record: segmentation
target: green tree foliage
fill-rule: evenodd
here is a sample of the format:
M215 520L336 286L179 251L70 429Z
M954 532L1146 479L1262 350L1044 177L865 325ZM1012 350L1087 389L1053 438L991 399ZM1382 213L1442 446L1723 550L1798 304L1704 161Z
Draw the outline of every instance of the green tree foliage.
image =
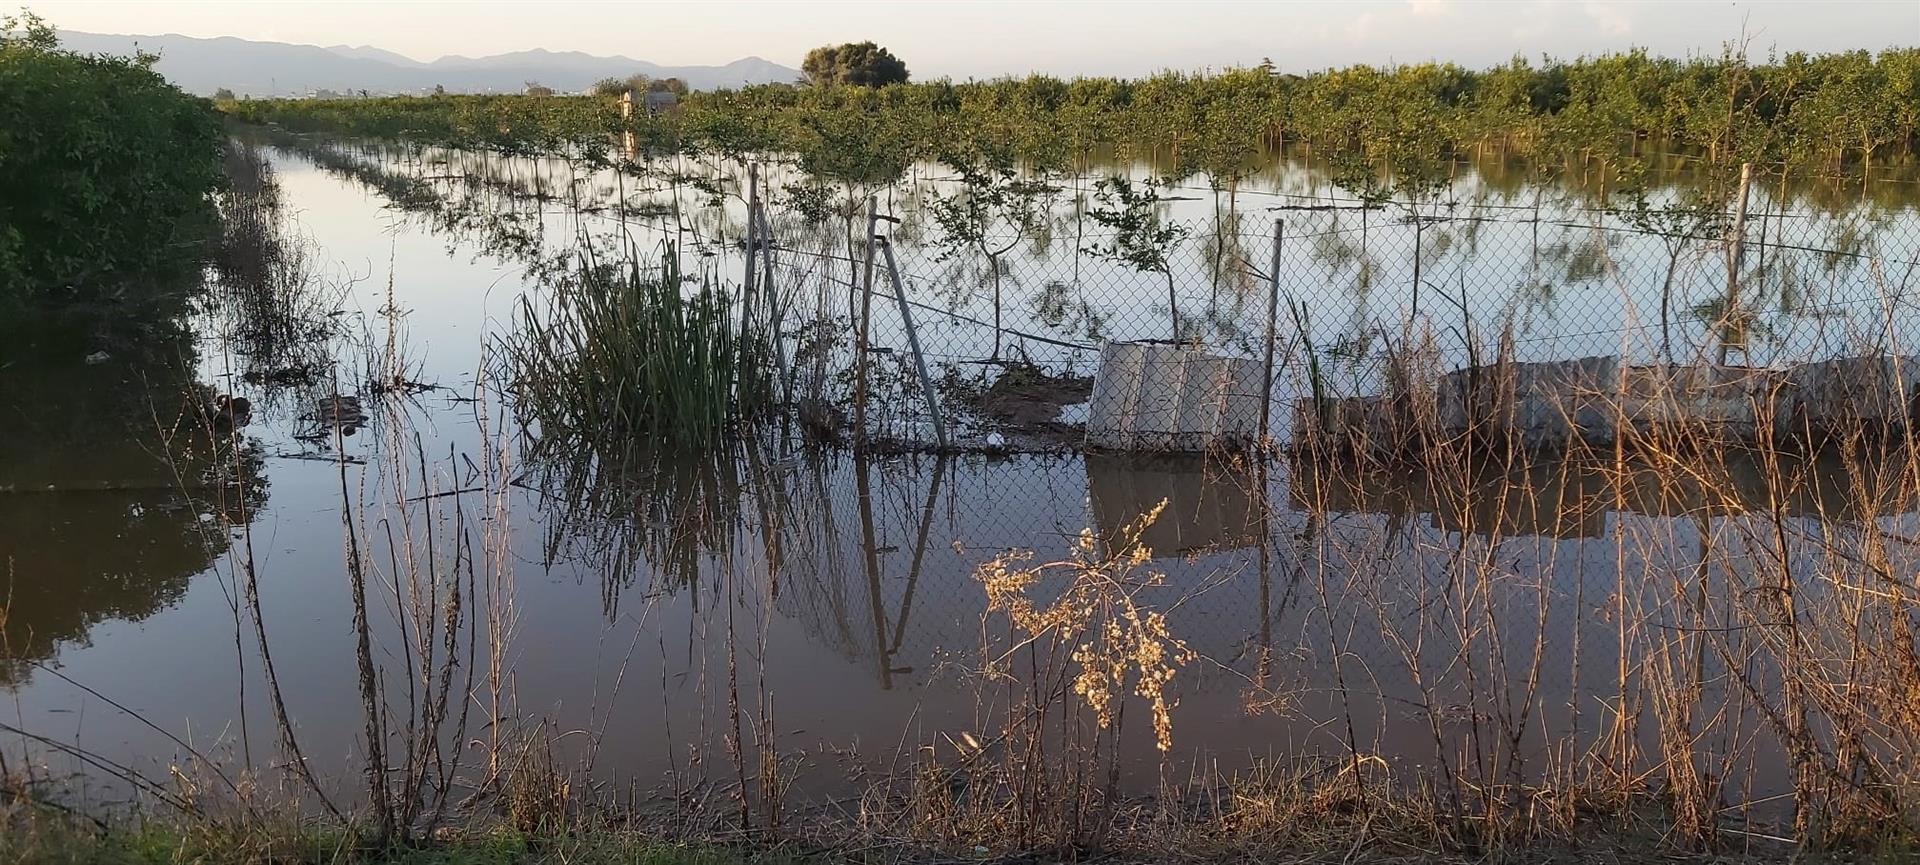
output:
M181 92L152 70L152 55L124 58L82 55L62 50L50 26L30 14L0 19L0 307L50 303L96 294L129 297L195 270L214 232L215 210L210 196L220 185L221 126L210 102Z
M1038 232L1056 189L1045 182L1021 176L1012 149L1003 147L980 150L960 150L943 154L942 161L956 168L960 181L955 191L936 194L931 207L932 220L941 227L942 260L964 252L977 254L987 262L993 299L995 340L993 359L1000 359L1003 350L1004 256L1034 233Z
M1735 53L1676 60L1636 51L1569 61L1516 59L1484 71L1433 63L1391 67L1354 66L1299 76L1247 68L1206 75L1167 73L1143 79L1029 77L958 83L944 80L880 87L766 85L691 94L675 115L631 120L638 139L664 148L791 154L816 177L865 185L887 182L912 162L1011 145L1020 163L1047 173L1084 165L1096 153L1148 158L1161 172L1181 178L1202 172L1226 194L1274 147L1305 147L1349 178L1369 178L1366 195L1414 192L1411 182L1451 176L1453 164L1467 153L1509 156L1607 177L1656 149L1699 155L1718 165L1750 161L1818 171L1871 167L1913 156L1920 145L1920 48L1821 55L1790 54L1759 65ZM559 141L578 146L619 127L617 103L604 97L553 99L537 105L516 97L470 96L444 100L255 101L222 107L238 116L308 130L526 148ZM874 84L872 75L847 71L883 49L836 45L809 55L807 74L817 84Z
M594 84L591 90L594 95L617 97L625 93L641 94L651 92L670 92L683 97L689 93L689 88L683 80L677 77L657 79L642 73L637 73L624 79L615 77L604 78Z
M804 58L802 69L809 82L817 86L847 85L873 87L906 83L910 77L906 64L886 49L870 41L819 47L811 51Z
M1165 277L1172 336L1176 343L1184 336L1171 264L1175 252L1188 236L1189 228L1163 218L1160 184L1149 181L1136 186L1124 177L1113 177L1100 180L1095 193L1095 207L1088 216L1113 233L1111 239L1085 250L1094 256L1125 265L1141 273L1158 273Z

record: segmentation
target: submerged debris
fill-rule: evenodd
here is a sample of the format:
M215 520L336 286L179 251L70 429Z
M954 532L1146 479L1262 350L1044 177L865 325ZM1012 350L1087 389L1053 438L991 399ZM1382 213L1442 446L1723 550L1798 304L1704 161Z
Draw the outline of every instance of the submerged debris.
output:
M1088 447L1123 451L1200 452L1215 448L1233 448L1251 442L1260 430L1263 401L1263 370L1257 361L1161 342L1143 341L1109 344L1102 350L1099 380L1090 402L1086 441Z
M806 397L796 401L795 410L802 429L810 438L832 444L841 444L844 440L844 433L849 423L845 410L822 399L811 397Z
M1057 451L1077 444L1083 426L1065 410L1085 404L1093 391L1093 380L1068 370L1056 373L1029 361L1008 363L990 385L983 378L967 378L951 370L939 386L943 404L958 414L957 424L965 431L949 449L953 451L992 453ZM888 449L911 449L921 446L910 440L889 442Z
M337 429L340 436L352 436L367 423L368 417L357 396L336 394L319 400L314 411L300 418L307 426L294 436L305 441L319 440L332 436Z
M982 414L1009 425L1039 431L1044 431L1060 424L1062 409L1067 406L1084 403L1092 396L1093 378L1069 373L1054 376L1035 364L1018 364L1009 367L987 388L974 399L973 404Z
M1856 434L1893 435L1906 433L1920 395L1920 358L1874 355L1798 364L1783 369L1712 364L1624 364L1616 355L1533 363L1501 362L1447 372L1430 388L1388 395L1303 400L1295 406L1293 429L1295 449L1330 446L1338 451L1406 452L1420 442L1506 441L1528 450L1556 451L1666 434L1733 442L1801 439L1815 441Z
M249 384L269 388L281 388L309 386L318 382L324 370L319 363L309 361L296 363L289 365L263 369L249 369L241 375L242 381Z
M216 433L230 433L234 430L245 426L251 421L252 403L246 397L236 397L223 394L216 398L213 405L212 424Z

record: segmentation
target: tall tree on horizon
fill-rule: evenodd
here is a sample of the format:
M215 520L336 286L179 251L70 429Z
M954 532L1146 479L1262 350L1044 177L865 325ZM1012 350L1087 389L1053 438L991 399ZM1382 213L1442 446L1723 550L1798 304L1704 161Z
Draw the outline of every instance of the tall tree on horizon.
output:
M871 41L818 47L809 52L803 61L802 72L810 83L816 86L848 85L874 87L907 82L910 74L906 64L886 49Z

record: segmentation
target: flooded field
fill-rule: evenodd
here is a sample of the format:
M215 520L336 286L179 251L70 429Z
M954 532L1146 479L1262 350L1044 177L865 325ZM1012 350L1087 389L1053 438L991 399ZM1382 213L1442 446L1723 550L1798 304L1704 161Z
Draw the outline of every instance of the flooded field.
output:
M1682 362L1731 350L1751 366L1899 350L1917 315L1908 292L1920 230L1911 204L1867 198L1837 208L1791 190L1751 195L1749 245L1729 281L1721 224L1702 216L1623 214L1570 183L1545 190L1474 173L1456 183L1459 202L1357 203L1305 163L1282 163L1228 196L1204 186L1163 190L1153 212L1192 231L1159 273L1097 252L1113 232L1083 218L1092 189L1065 187L1042 216L956 246L930 214L952 184L933 176L885 190L829 190L768 168L774 256L756 259L790 305L780 361L792 397L849 412L856 274L869 265L849 233L877 192L906 295L876 300L872 435L894 445L857 452L774 422L713 453L608 465L604 454L565 453L524 423L501 351L586 242L653 250L671 240L690 282L740 283L751 256L738 177L691 163L646 180L554 162L304 139L259 150L277 186L258 272L232 263L182 329L124 341L97 330L41 333L0 371L0 561L6 568L4 744L111 802L185 771L250 770L264 787L348 801L365 794L368 761L393 767L391 782L454 798L537 749L599 788L680 802L844 802L934 756L962 762L1014 750L1025 714L1050 706L1061 731L1099 726L1078 699L1103 688L1136 705L1092 742L1130 789L1275 761L1519 784L1659 773L1695 758L1725 807L1774 815L1805 759L1863 774L1905 745L1867 698L1792 684L1794 668L1899 687L1912 617L1869 599L1911 595L1919 531L1910 448L1887 440L1787 459L1738 453L1616 452L1359 466L1275 457L1085 453L1076 444L1090 376L1104 340L1186 338L1225 354L1258 358L1275 341L1274 438L1287 437L1288 407L1308 396L1382 393L1410 350L1442 372L1495 356L1527 362L1604 355ZM1042 651L993 588L1015 550L1115 577L1131 660L1103 681L1069 648ZM960 446L934 450L900 311L913 317ZM1044 398L1000 382L1009 369L1033 369L1053 387ZM1037 578L1028 588L1044 612L1060 589Z

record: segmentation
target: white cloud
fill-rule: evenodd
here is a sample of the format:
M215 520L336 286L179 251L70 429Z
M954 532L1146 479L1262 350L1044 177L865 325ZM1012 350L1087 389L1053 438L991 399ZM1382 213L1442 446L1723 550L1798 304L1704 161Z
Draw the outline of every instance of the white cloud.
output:
M1513 38L1522 41L1533 40L1543 36L1553 29L1560 7L1551 1L1525 4L1516 4L1510 15L1513 25L1510 31Z
M1606 34L1618 36L1630 33L1633 28L1633 22L1627 10L1618 4L1605 2L1598 0L1588 0L1583 7L1587 16Z
M1354 19L1346 26L1345 31L1348 40L1352 42L1366 42L1373 33L1376 17L1373 12L1366 12Z
M1411 14L1421 17L1435 17L1451 15L1458 9L1455 0L1407 0Z

